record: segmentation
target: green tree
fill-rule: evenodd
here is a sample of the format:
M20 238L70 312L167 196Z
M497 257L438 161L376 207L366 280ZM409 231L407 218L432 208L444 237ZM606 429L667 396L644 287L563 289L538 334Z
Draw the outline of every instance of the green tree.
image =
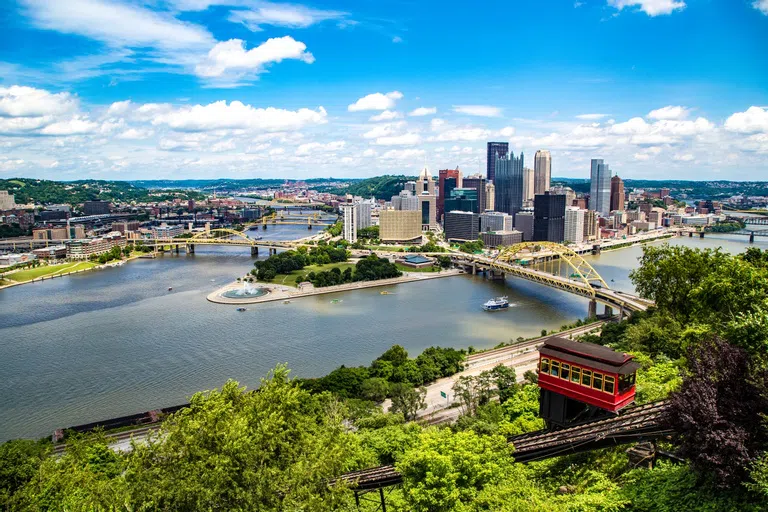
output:
M397 413L402 413L406 420L410 420L415 419L418 412L426 407L426 388L415 388L406 383L395 383L390 386L391 403L390 412Z
M389 384L386 379L378 377L370 378L363 381L360 387L360 393L364 398L378 402L383 401L387 396L389 392Z
M11 440L0 445L0 509L10 509L10 500L12 496L36 475L40 466L47 456L49 444L30 440Z

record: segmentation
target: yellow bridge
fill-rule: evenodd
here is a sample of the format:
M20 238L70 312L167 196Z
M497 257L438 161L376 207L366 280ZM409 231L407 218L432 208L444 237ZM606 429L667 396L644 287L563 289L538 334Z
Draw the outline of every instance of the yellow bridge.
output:
M466 266L474 272L490 272L492 277L505 277L509 275L541 284L590 299L590 316L594 316L598 302L610 308L618 308L622 317L625 313L645 310L654 303L628 293L612 290L598 273L583 257L567 247L560 244L548 242L526 242L501 248L494 259L481 255L468 255L451 254L453 262ZM549 265L553 271L531 267L535 264ZM568 275L562 276L563 265Z
M299 243L291 241L272 241L250 238L242 232L230 229L218 228L201 232L187 238L163 238L141 239L144 245L151 247L170 247L178 252L181 246L189 253L194 253L195 245L238 246L251 247L251 255L258 255L259 246L269 248L269 254L276 253L277 249L288 249L295 248Z
M244 225L247 229L261 227L266 230L268 225L307 225L309 230L314 226L328 226L332 225L337 221L322 218L321 213L317 212L305 215L292 213L287 214L282 212L271 214L263 217L258 220Z

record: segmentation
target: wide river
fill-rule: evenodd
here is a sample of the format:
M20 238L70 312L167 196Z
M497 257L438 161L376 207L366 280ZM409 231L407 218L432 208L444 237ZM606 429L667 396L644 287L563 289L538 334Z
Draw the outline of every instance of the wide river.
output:
M365 365L395 343L403 345L413 356L430 345L485 348L522 336L526 338L586 316L587 300L518 279L492 283L479 276L462 276L391 286L392 295L381 295L378 288L301 299L287 305L280 302L256 305L241 313L235 307L206 302L206 295L251 268L253 260L244 248L198 248L195 255L166 255L153 260L136 260L120 267L0 290L0 439L49 436L54 429L183 403L196 391L219 387L230 377L252 388L277 363L288 363L294 376L320 376L340 365ZM627 273L636 266L642 248L633 247L605 253L589 259L612 288L632 291ZM722 246L726 251L741 252L748 245L746 236L724 235L717 237L672 239L672 243L701 247ZM302 226L270 226L268 233L259 232L269 239L294 239L308 234ZM489 297L508 294L512 306L507 312L485 313L480 307ZM768 248L761 239L755 246ZM337 297L342 303L329 303Z

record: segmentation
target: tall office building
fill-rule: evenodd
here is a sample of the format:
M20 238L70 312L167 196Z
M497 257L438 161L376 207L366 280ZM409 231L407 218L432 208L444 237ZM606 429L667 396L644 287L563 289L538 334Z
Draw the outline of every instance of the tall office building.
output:
M406 182L404 186L404 190L406 190L412 193L413 195L417 195L416 190L416 182L412 181L408 181L410 182Z
M5 190L0 190L0 211L9 210L15 209L16 205L15 202L15 197L13 194L9 194L9 192Z
M584 229L583 233L584 237L584 240L595 240L600 239L600 231L599 220L597 212L590 210L586 210L584 218Z
M535 193L535 180L534 178L535 174L533 169L528 168L524 168L523 173L523 201L526 206L532 206Z
M487 209L488 209L487 202L487 179L480 174L476 174L467 177L463 179L463 188L476 190L477 205L477 209L476 213L481 213Z
M541 194L550 190L551 176L551 153L547 150L538 150L535 155L534 166L534 195Z
M609 165L604 163L603 159L591 159L591 182L589 206L591 210L596 211L606 218L609 214L611 209L610 201L611 191L611 173Z
M557 185L550 188L550 192L555 195L566 195L566 206L573 206L573 203L576 198L576 193L572 188L565 186L561 185Z
M419 210L419 200L411 191L407 190L403 190L396 196L392 196L391 201L392 207L396 210L403 210L407 211L412 210Z
M576 207L566 207L564 222L564 242L581 243L584 239L584 229L585 211Z
M462 188L462 174L458 167L455 169L445 169L439 170L438 187L438 193L436 202L438 219L442 219L444 212L444 200L450 197L450 191L454 188Z
M534 201L534 241L547 241L561 243L564 241L565 195L554 195L546 192L543 194L536 194Z
M110 203L106 201L96 200L94 201L85 201L83 205L83 211L84 215L88 216L93 215L101 215L110 213Z
M485 210L491 210L491 211L495 210L495 185L491 182L486 182L485 188L486 192L485 196L486 198Z
M343 236L346 241L353 243L357 241L357 215L358 205L354 203L351 195L347 194L344 202L339 205L343 215Z
M495 167L497 158L506 155L509 151L509 144L506 142L487 142L487 171L486 176L487 180L495 183L495 175L496 177Z
M446 211L445 215L444 230L446 240L453 241L474 241L478 239L479 231L479 218L478 214L472 212L456 211Z
M480 223L480 228L481 232L510 231L513 229L514 223L514 218L506 213L489 211L479 215Z
M433 230L437 228L436 196L435 191L435 184L433 178L426 167L423 168L416 183L416 194L420 203L420 209L422 213L422 228L425 230Z
M421 224L421 213L417 210L381 210L379 214L380 228L380 240L387 242L412 242L416 240L420 240L422 235Z
M623 180L617 176L611 178L610 207L610 211L624 210L624 200L625 202L624 185Z
M522 209L523 197L523 178L524 156L521 151L519 158L515 158L513 152L498 158L495 165L496 177L494 182L495 188L495 210L513 215Z
M357 206L357 212L356 227L358 230L372 226L372 212L375 199L370 199L366 200L361 198L355 198L355 202Z
M445 211L460 211L478 213L478 202L476 189L470 188L456 188L451 191L451 197L445 199Z
M521 211L514 215L514 228L523 234L523 241L532 241L534 234L534 213L529 211Z

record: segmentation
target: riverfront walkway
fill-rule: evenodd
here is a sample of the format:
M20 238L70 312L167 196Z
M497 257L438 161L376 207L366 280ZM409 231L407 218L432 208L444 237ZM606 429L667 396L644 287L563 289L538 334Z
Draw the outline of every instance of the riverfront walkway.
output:
M448 277L463 274L461 270L453 269L436 272L416 272L410 273L406 272L402 277L372 281L362 281L327 287L299 289L283 285L256 282L251 286L265 288L270 292L266 295L255 297L231 298L221 295L228 291L240 289L244 286L242 282L235 282L225 286L207 296L208 301L220 304L236 305L253 304L283 300L291 300L318 295L356 290L367 288L391 286L410 282L427 280Z

